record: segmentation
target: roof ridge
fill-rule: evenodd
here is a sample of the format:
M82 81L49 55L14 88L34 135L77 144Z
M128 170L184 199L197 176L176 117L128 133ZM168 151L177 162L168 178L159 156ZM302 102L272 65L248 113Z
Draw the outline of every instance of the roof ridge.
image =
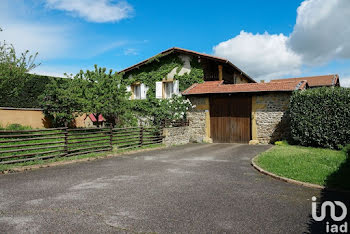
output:
M232 84L220 84L224 86L231 85L241 86L246 85L268 85L266 84L272 85L278 83L284 83L282 84L289 83L294 83L298 81L286 81L284 82L274 82L258 83L248 83Z
M271 81L285 80L292 79L296 79L311 78L325 77L330 76L335 76L339 75L335 73L335 74L320 75L308 76L298 77L282 78L272 79Z

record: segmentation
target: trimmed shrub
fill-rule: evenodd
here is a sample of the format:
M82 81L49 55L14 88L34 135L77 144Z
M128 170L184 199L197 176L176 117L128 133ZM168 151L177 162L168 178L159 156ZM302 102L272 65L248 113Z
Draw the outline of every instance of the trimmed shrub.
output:
M14 78L10 78L0 77L0 107L26 108L40 108L41 106L38 97L43 94L46 87L50 82L51 84L52 79L56 79L60 83L67 81L63 78L57 78L45 76L36 75L32 74L25 74L25 76L19 80L17 80ZM17 82L21 82L23 85L20 86L20 89L17 85ZM16 94L13 90L17 89Z
M291 135L295 143L306 146L322 147L327 148L333 148L337 149L340 145L344 146L350 142L350 88L332 88L324 87L322 88L310 89L302 91L295 91L291 97L290 106Z
M349 159L350 155L350 144L346 145L346 146L342 148L342 151L346 154Z

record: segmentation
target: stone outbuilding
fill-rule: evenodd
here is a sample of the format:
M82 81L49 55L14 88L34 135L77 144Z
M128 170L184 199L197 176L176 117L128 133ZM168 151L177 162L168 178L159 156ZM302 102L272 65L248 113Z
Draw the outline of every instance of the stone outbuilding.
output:
M198 84L194 84L181 94L189 98L196 107L189 115L190 123L195 123L197 129L202 123L202 141L211 142L232 142L257 144L260 143L267 144L287 137L289 125L287 112L290 99L293 91L322 86L339 86L339 78L336 74L327 76L307 77L276 80L266 83L225 84L225 81L208 81Z

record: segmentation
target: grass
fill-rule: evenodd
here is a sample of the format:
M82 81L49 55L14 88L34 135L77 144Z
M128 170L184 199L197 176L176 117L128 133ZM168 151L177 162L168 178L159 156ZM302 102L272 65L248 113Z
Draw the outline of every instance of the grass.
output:
M45 165L50 164L55 162L59 162L76 160L90 158L103 157L108 155L115 154L117 155L135 151L139 151L139 150L156 148L164 146L164 145L160 143L160 144L147 145L142 147L126 149L116 149L112 151L103 152L97 153L84 154L75 156L67 157L60 157L51 159L43 160L37 160L20 163L10 164L6 164L0 165L0 172L10 170L14 168L18 168L27 166L38 165Z
M350 189L349 179L349 160L344 151L340 151L327 149L297 146L289 145L285 143L281 143L270 150L259 155L255 160L258 165L265 170L281 176L300 181L321 185L328 187L334 187L346 189Z

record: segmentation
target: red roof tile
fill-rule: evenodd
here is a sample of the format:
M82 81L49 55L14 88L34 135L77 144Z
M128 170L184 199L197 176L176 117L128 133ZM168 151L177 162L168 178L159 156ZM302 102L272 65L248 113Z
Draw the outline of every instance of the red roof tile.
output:
M306 80L301 81L297 80L296 81L280 82L260 83L256 83L234 84L223 84L223 81L209 81L202 83L193 85L183 92L183 95L208 94L221 93L231 93L254 92L260 92L283 91L287 91L302 90L306 88L307 84Z
M96 118L95 118L94 114L90 114L89 117L92 122L96 122ZM104 117L100 114L98 117L99 122L101 122L105 121Z
M334 75L325 75L321 76L303 77L295 78L277 79L269 81L271 82L285 82L296 81L307 80L308 84L310 87L323 86L332 86L337 85L339 80L339 76L336 74Z

